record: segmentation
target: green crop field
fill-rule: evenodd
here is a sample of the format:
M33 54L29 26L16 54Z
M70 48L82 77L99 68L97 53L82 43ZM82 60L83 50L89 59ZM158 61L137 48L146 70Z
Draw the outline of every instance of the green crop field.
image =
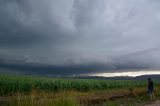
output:
M101 103L101 106L104 102L104 106L110 106L108 103L112 103L113 102L107 100L122 97L127 97L138 96L138 100L140 98L139 95L144 95L146 92L146 86L147 84L145 80L144 81L134 80L102 80L84 79L62 78L46 78L42 77L24 76L2 75L0 75L0 98L9 97L9 100L4 102L3 99L0 99L0 103L8 106L30 106L28 105L37 106L85 106L83 105L88 106ZM158 81L155 81L156 91L156 92L159 92ZM160 97L159 93L155 94ZM112 104L111 106L115 106ZM116 106L120 106L118 105L114 105Z
M29 92L34 89L35 90L40 90L48 92L54 92L68 90L82 91L99 90L116 89L123 88L127 88L142 87L146 85L146 82L144 81L132 81L126 80L128 81L120 80L112 80L114 81L108 80L98 80L74 79L60 78L62 79L54 78L42 78L36 77L18 76L14 76L0 75L0 95L10 94L18 92Z

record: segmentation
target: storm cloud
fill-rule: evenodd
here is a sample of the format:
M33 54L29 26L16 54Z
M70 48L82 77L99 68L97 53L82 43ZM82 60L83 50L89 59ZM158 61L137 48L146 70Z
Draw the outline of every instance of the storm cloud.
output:
M59 72L65 74L68 72L72 74L81 74L112 71L126 69L159 69L160 63L160 29L160 0L86 0L0 0L0 58L1 68L17 69L16 67L23 67L22 70L45 70L52 70L55 74ZM48 68L43 68L39 66L50 67ZM54 71L58 68L58 72ZM32 67L28 69L27 67Z

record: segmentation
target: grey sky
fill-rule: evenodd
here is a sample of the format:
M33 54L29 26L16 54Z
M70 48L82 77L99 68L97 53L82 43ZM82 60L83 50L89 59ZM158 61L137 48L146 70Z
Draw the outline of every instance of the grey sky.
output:
M103 66L107 68L117 70L121 67L125 69L132 68L149 68L154 69L160 68L160 31L160 0L1 0L0 3L0 61L4 64L40 64L54 66L78 66L79 69L82 66L90 66L92 67L96 64L98 68Z

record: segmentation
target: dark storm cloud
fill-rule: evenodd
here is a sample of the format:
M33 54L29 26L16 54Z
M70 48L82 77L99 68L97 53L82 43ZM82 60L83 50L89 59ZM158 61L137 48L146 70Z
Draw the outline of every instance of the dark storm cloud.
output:
M160 25L160 2L157 0L117 0L99 0L101 1L93 0L46 0L0 0L0 61L8 67L12 64L19 64L23 63L23 67L27 67L27 64L32 64L36 66L36 64L50 65L47 67L54 66L50 69L57 69L53 67L60 67L67 72L62 71L62 73L69 72L66 66L69 67L73 66L77 67L70 72L73 73L84 73L92 72L108 70L128 69L151 68L159 68L160 63L159 59L160 47L159 48L160 33L159 29ZM35 70L40 70L40 68L32 68ZM83 71L85 66L87 66L86 70Z
M124 64L115 64L114 67L111 65L101 64L97 63L91 64L85 65L87 64L79 65L65 65L61 66L53 65L35 64L31 64L15 63L8 63L8 64L1 62L0 67L1 72L6 73L23 74L36 75L53 76L69 76L80 75L84 75L93 74L99 72L106 72L106 71L110 72L112 70L117 71L115 70L119 70L119 72L122 72L127 69L128 70L132 70L133 68L138 70L143 69L148 69L149 67L148 65L144 66L140 65L135 63L135 64L128 63Z
M9 0L2 0L0 4L0 9L1 13L0 14L1 18L0 23L0 37L1 39L0 40L1 46L17 46L17 47L22 45L23 46L28 45L32 46L37 43L39 44L47 43L47 42L52 43L56 42L57 43L60 39L62 40L66 38L66 37L62 35L65 35L65 33L62 28L61 30L57 22L60 21L60 22L64 20L62 20L57 18L57 20L54 19L54 11L52 17L52 10L51 12L52 6L49 4L53 2L49 0L45 2L43 0L37 1L27 0L29 1ZM60 37L63 36L64 38ZM66 36L68 35L67 33Z

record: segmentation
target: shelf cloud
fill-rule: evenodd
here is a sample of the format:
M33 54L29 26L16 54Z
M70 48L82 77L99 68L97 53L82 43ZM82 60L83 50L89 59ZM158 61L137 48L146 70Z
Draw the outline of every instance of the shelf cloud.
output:
M32 69L44 73L49 71L59 75L64 75L82 74L108 72L121 72L118 70L141 69L160 69L160 31L160 0L86 0L1 0L0 5L0 71L5 68L9 69L27 71Z

